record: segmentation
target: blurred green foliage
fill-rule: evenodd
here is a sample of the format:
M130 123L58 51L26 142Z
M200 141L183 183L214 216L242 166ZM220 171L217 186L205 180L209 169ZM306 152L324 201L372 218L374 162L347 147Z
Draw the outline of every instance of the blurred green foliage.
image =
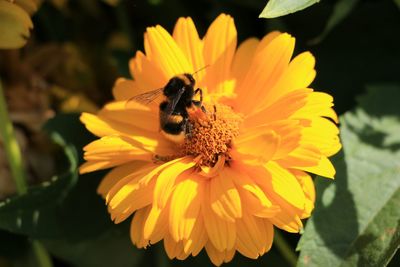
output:
M399 0L326 0L291 15L270 19L258 19L259 14L266 4L266 0L201 0L195 1L173 0L84 0L49 0L42 3L32 17L34 28L26 46L18 51L5 50L0 52L0 72L10 95L21 87L41 97L40 108L58 114L45 124L44 129L64 141L60 155L62 166L58 166L59 178L54 180L54 186L43 188L43 183L31 188L32 194L25 196L26 200L16 197L0 203L0 266L35 266L30 242L31 238L39 238L52 255L56 266L158 266L210 266L210 262L204 254L183 262L168 260L161 243L144 250L137 250L129 241L129 221L116 226L111 222L102 199L96 193L96 188L105 172L83 175L76 179L76 166L82 162L81 153L83 146L93 139L80 123L77 115L66 112L91 111L111 100L111 89L117 76L129 77L128 61L139 50L143 50L143 34L148 26L159 24L171 31L178 17L185 16L192 17L201 36L216 16L223 12L233 15L238 32L239 43L252 35L260 38L272 30L286 31L297 38L296 52L311 51L317 59L317 77L313 85L316 90L329 92L335 99L335 109L340 115L355 109L357 96L365 93L366 84L394 84L395 91L377 100L385 86L377 86L369 96L362 101L366 114L374 114L379 119L387 114L376 114L387 102L397 106L396 102L400 81L400 17ZM373 119L368 117L362 129L349 129L348 119L355 114L351 112L344 116L345 126L344 143L349 142L349 131L368 146L372 145L382 153L382 157L392 157L391 153L398 155L399 146L385 147L395 134L384 130L397 129L398 123L385 122L383 129L367 124ZM358 175L347 173L329 186L317 179L318 200L316 214L307 228L302 243L302 256L313 247L305 245L320 237L326 246L326 260L330 256L341 259L342 255L338 249L330 247L330 236L317 236L318 221L327 217L336 217L325 209L317 210L326 194L334 187L338 188ZM287 266L285 259L274 246L271 251L257 261L246 259L238 255L226 266ZM336 219L341 219L357 209L358 194L375 193L372 185L360 193L341 192L346 195L337 201L340 208L346 212ZM369 239L358 240L358 231L351 234L358 241L349 248L352 252L359 245L363 248L375 243ZM346 167L353 168L354 162L344 161L342 152L337 158L338 173L344 172ZM24 205L24 201L29 202L34 209L11 209L3 211L8 205ZM294 249L300 236L283 233ZM362 221L353 220L344 230L361 229ZM369 152L361 152L358 156L361 161L377 161L385 159L368 159ZM396 248L396 244L376 244L383 250L389 247L392 255ZM33 221L36 209L43 210L43 217ZM25 108L24 113L39 110L37 102L33 107ZM399 266L400 260L398 255L392 259L391 266ZM18 103L10 102L11 112L22 105ZM376 234L372 223L364 233ZM398 173L384 179L399 181ZM28 24L26 17L22 28L25 36ZM18 227L18 219L24 219L23 227ZM382 208L374 210L377 215L386 210ZM393 202L398 200L388 197ZM380 136L374 135L377 130Z
M367 87L369 93L359 98L359 104L355 109L341 117L341 136L343 147L342 151L333 157L333 162L337 170L337 180L332 184L324 178L317 177L316 184L318 195L314 214L308 222L307 226L298 246L301 252L298 266L362 266L386 266L398 248L400 241L400 175L398 162L400 161L400 110L397 105L400 97L400 86L394 85L381 84Z

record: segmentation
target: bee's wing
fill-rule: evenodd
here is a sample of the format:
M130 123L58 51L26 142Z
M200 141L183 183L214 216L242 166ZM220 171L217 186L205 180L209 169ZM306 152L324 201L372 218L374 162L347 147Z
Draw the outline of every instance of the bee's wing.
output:
M165 112L167 115L171 115L175 109L185 90L185 87L182 87L176 94L173 98L170 99L166 108Z
M149 104L162 94L163 88L159 88L159 89L152 90L135 96L129 99L128 102L132 100L142 104Z
M167 122L170 115L172 115L175 109L185 90L185 87L182 87L176 94L168 103L167 107L166 108L163 112L160 112L160 121L162 126L164 126Z

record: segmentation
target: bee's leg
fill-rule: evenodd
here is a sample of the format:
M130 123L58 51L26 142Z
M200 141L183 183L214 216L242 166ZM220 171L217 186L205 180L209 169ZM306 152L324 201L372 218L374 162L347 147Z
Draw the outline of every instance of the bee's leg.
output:
M192 104L196 106L197 107L201 107L202 105L201 106L202 103L200 101L196 100L192 100Z
M200 100L198 101L194 100L193 103L195 105L200 108L201 108L201 109L204 113L208 113L207 112L205 108L202 104L203 98L203 94L202 89L198 88L194 91L194 95L195 94L199 93L200 95Z
M195 96L198 92L200 95L200 104L203 100L203 94L202 89L198 88L194 91Z

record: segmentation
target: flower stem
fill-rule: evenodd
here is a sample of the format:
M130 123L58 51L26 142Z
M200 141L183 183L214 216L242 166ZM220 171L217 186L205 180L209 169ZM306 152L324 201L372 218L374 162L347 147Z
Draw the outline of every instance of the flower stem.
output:
M298 259L296 255L293 251L293 248L289 245L285 239L279 231L275 231L274 236L274 245L276 245L276 247L282 255L290 265L291 267L295 267Z
M1 79L0 81L0 135L6 154L13 178L15 182L17 191L19 195L26 194L28 189L21 153L19 146L17 142L13 126L9 116L6 104L4 91L3 89ZM44 267L52 267L51 259L48 253L41 243L37 240L33 240L32 243L34 254L37 260L37 266Z
M9 164L12 175L16 185L17 192L21 195L27 193L27 185L22 160L21 152L18 145L15 135L14 129L9 117L6 104L4 92L1 81L0 79L0 137L2 138L3 144Z

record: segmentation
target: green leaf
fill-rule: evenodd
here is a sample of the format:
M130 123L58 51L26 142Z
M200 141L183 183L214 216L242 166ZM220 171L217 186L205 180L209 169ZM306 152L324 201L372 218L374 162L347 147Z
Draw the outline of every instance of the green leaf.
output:
M331 31L334 28L348 16L358 3L361 0L340 0L335 3L334 9L328 20L326 25L324 29L320 35L309 41L309 44L313 44L312 45L320 43Z
M341 117L341 137L344 149L332 161L337 169L336 180L332 181L320 177L316 178L317 197L315 210L307 225L298 246L301 252L297 266L384 266L388 263L400 244L400 125L400 110L397 103L400 98L400 86L381 85L368 87L368 95L359 98L359 107Z
M30 33L29 30L33 28L33 24L29 16L26 11L17 5L8 1L4 0L0 0L0 49L10 49L19 48L25 45Z
M302 10L320 1L318 0L269 0L269 1L259 16L259 17L264 18L273 18L282 16Z
M47 236L53 234L54 229L58 229L56 224L48 220L49 216L53 213L54 208L66 195L68 191L77 181L77 159L76 150L70 145L65 144L63 139L55 133L52 133L52 139L61 146L63 152L55 156L58 164L63 163L59 168L61 168L60 174L53 177L48 181L36 186L30 187L25 195L11 197L0 202L0 228L16 233L26 234L32 237L41 236Z
M98 195L96 190L98 185L106 173L103 171L78 176L78 181L70 191L66 197L56 208L48 219L47 225L54 228L53 224L57 225L57 229L50 235L40 237L43 238L63 239L70 242L76 242L87 239L91 239L98 236L109 229L114 225L111 220L103 199ZM48 121L45 128L49 131L59 133L67 143L72 145L79 154L79 164L83 163L82 152L82 147L94 140L94 136L87 131L79 119L79 114L60 114Z

